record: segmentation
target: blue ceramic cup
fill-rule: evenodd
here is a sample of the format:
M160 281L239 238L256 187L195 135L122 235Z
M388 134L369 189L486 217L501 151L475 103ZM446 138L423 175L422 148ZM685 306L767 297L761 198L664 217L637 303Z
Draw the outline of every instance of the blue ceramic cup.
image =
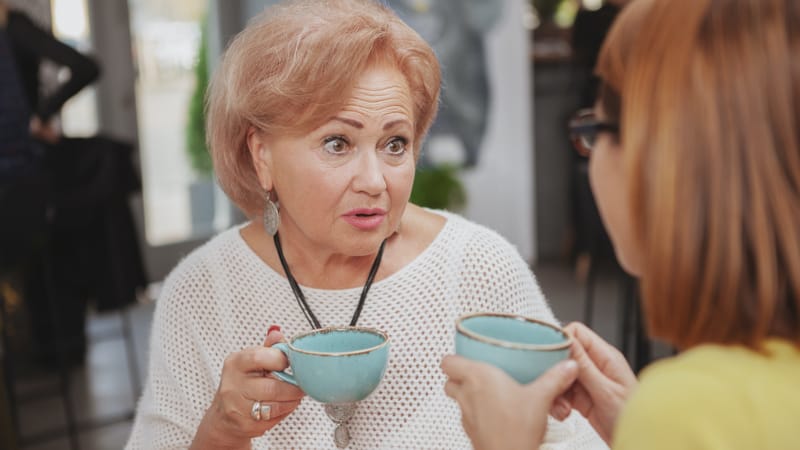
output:
M382 380L387 364L389 353L389 338L383 331L362 327L327 327L294 336L286 341L272 346L287 355L293 373L273 372L275 376L281 380L300 387L310 397L322 403L350 403L362 400L372 393Z
M571 339L563 330L551 324L517 315L497 313L474 313L460 317L456 322L456 335L455 342L457 354L473 360L488 363L502 369L521 384L530 383L551 367L569 356Z

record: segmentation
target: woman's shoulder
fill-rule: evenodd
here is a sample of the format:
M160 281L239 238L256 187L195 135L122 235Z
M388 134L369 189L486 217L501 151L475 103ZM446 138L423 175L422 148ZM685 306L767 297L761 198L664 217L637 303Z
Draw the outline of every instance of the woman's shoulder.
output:
M489 266L512 261L527 266L514 245L495 231L455 213L443 210L428 209L410 205L413 209L410 220L404 221L401 227L407 226L415 230L416 237L411 241L404 244L407 250L409 246L416 248L414 260L421 256L440 260L444 258L453 261L459 261L463 264L471 265L476 262L482 262Z
M740 431L752 429L753 417L768 414L774 404L784 402L789 396L800 401L800 383L795 376L800 365L800 353L783 345L770 345L766 348L773 354L756 352L742 347L714 345L703 345L685 352L681 355L656 362L644 370L640 378L640 383L623 412L616 435L620 440L619 448L636 448L642 439L653 440L663 430L669 430L665 442L676 448L687 448L710 437L708 433L727 433L737 438L724 442L750 448L752 434ZM792 414L800 414L800 408L795 408ZM770 421L761 416L762 422Z
M201 292L211 290L211 279L214 273L218 273L220 269L229 270L224 267L227 261L237 263L242 260L240 253L242 252L239 231L242 225L237 225L216 235L183 257L171 271L164 281L164 292L168 292L192 290Z
M694 448L715 432L716 424L712 427L707 419L711 418L718 423L730 421L723 415L731 411L726 395L728 388L720 383L708 372L699 367L694 367L681 357L673 357L656 363L645 369L640 378L640 383L626 404L618 421L614 434L613 449L649 448L658 450L670 448ZM722 414L715 414L712 410Z
M772 374L779 375L783 372L800 370L800 350L787 341L779 339L766 340L762 351L757 351L743 346L706 344L690 349L673 358L668 358L655 363L646 369L642 374L641 379L643 383L662 384L674 382L670 380L682 379L691 385L696 385L700 388L706 388L701 383L710 381L721 387L727 384L737 385L743 383L754 377L763 378Z
M713 392L724 388L724 381L719 379L715 374L721 365L727 366L724 357L715 361L703 361L697 358L695 354L683 354L655 362L643 370L639 378L640 382L632 399L638 402L662 402L666 404L676 404L705 395L717 395Z
M464 311L500 311L526 315L550 322L557 323L539 287L528 263L512 243L497 232L485 226L450 212L431 210L431 214L437 214L447 218L447 224L436 244L427 261L433 265L447 271L453 280L457 280L459 300Z
M204 263L208 263L224 257L228 254L241 251L241 240L240 231L244 224L240 224L220 232L188 253L176 266L175 271L195 267Z
M436 210L425 210L431 213L447 219L447 224L440 234L432 248L431 254L437 254L439 260L444 253L459 273L465 276L471 273L490 274L494 277L509 279L516 279L521 276L530 278L530 269L528 264L514 245L499 233L485 226L451 212Z
M640 383L632 399L632 406L645 406L651 403L659 403L667 407L680 408L704 398L713 400L727 391L735 391L738 377L734 372L748 369L746 362L749 358L747 353L734 348L714 345L702 345L676 356L657 361L645 369L640 376ZM720 404L724 399L717 399L715 404ZM669 414L666 410L662 410L663 414Z
M504 237L499 233L485 225L480 224L463 216L456 213L444 210L438 210L423 208L419 208L426 214L442 221L446 221L446 225L442 230L443 237L447 238L448 241L455 241L460 245L469 245L478 247L516 251L515 247Z

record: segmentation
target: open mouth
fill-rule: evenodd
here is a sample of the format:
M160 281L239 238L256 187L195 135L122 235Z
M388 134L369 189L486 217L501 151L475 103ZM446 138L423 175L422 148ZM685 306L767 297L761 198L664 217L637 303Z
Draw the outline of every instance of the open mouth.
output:
M351 211L343 217L346 222L359 229L364 230L369 230L374 229L381 225L386 217L386 211L377 208L373 209L368 209L364 208Z
M386 211L380 208L355 208L344 214L347 216L366 218L370 217L386 215Z

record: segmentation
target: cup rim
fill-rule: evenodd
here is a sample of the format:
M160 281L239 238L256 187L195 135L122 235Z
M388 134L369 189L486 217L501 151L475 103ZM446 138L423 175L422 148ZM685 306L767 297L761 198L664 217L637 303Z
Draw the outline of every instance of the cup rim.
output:
M518 314L508 313L482 312L463 314L456 321L456 326L457 332L477 341L492 345L511 349L524 350L553 351L562 350L570 347L572 343L572 338L562 328L550 323ZM532 344L509 342L496 339L482 335L467 329L462 324L463 321L474 317L488 316L512 319L539 324L555 330L562 334L566 338L564 342L553 344Z
M329 326L316 329L291 336L283 341L291 350L300 353L311 355L332 357L343 356L352 356L369 353L389 344L390 339L387 333L376 328L357 326ZM332 331L357 331L369 333L380 336L384 339L382 343L372 347L364 349L345 352L321 352L301 349L293 345L294 341L302 338Z

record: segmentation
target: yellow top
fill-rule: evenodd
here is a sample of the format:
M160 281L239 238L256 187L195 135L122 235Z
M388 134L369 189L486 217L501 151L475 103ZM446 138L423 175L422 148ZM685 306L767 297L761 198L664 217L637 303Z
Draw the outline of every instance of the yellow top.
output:
M800 449L800 350L783 340L771 340L766 343L766 352L762 354L740 347L705 345L692 349L674 358L658 362L643 371L639 385L626 406L617 424L612 448L623 450L683 450L706 449L746 450L759 449Z

